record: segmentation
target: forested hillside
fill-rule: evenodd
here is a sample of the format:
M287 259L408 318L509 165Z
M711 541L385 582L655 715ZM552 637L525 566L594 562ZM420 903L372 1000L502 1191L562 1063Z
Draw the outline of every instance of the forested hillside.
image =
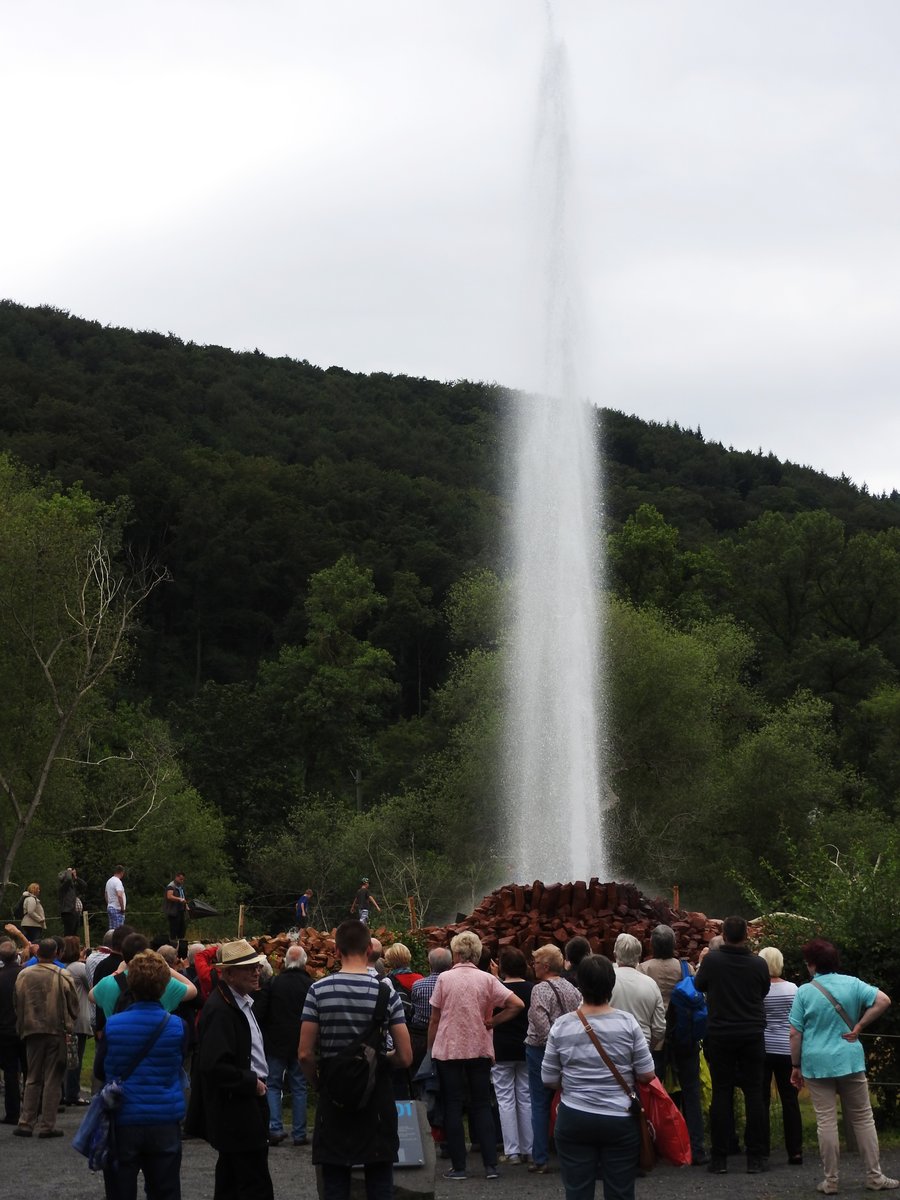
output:
M150 897L175 858L185 863L196 887L227 905L245 893L263 914L309 883L331 913L364 868L392 905L413 894L438 917L505 878L495 802L502 631L504 416L515 398L496 386L352 373L103 326L53 309L0 304L0 448L10 457L4 466L4 693L33 689L35 712L46 677L33 642L22 650L22 580L37 590L48 555L82 555L99 528L122 571L166 572L143 598L127 664L117 660L102 688L72 718L11 875L18 883L71 853L99 881L111 856L133 862L136 890ZM728 450L692 432L605 410L598 414L598 441L607 485L603 537L609 549L607 637L611 693L609 759L617 805L612 821L620 872L653 889L679 883L694 904L735 902L741 887L727 871L760 880L760 857L771 864L760 894L778 901L797 846L842 834L864 842L895 815L900 773L900 496L880 497L769 455ZM126 762L139 736L152 742L160 784L150 814L135 831L114 833L97 797L127 785L97 781L98 747ZM41 773L41 754L27 757L9 711L0 723L0 776L25 793ZM0 849L7 855L18 809L7 785L0 812ZM72 608L47 606L48 631Z

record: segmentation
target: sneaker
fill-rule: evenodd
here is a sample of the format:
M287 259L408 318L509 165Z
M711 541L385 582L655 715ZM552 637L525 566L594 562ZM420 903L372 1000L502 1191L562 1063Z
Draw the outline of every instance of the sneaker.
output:
M443 1173L443 1178L452 1181L460 1181L465 1180L468 1178L465 1170L460 1170L452 1169Z
M727 1159L723 1157L719 1157L714 1155L710 1159L707 1166L707 1172L714 1174L723 1174L727 1173Z
M753 1174L760 1173L766 1173L769 1169L769 1163L767 1158L760 1156L748 1156L746 1171Z
M900 1180L883 1175L873 1180L867 1181L866 1186L868 1190L892 1190L900 1187Z
M268 1142L270 1147L276 1147L286 1140L288 1136L286 1132L270 1132L268 1135Z
M517 1154L506 1155L505 1153L499 1156L498 1162L507 1165L520 1165L523 1161L521 1156Z
M838 1190L838 1185L837 1180L823 1179L817 1186L817 1191L823 1194L837 1194Z
M29 1138L33 1136L33 1132L32 1129L18 1124L13 1131L13 1136L24 1137Z
M38 1139L53 1138L59 1138L64 1136L64 1132L62 1130L54 1128L55 1129L41 1130L37 1135Z
M296 1147L300 1147L305 1146L309 1144L309 1139L306 1137L302 1137L293 1139L292 1144Z
M485 1176L486 1180L494 1180L499 1178L500 1174L498 1169L496 1166L486 1167Z
M802 1153L797 1155L790 1155L788 1158L788 1164L794 1166L803 1166L803 1157Z
M692 1160L691 1165L697 1167L707 1165L710 1163L710 1156L703 1151L700 1151L699 1153L692 1155Z
M548 1163L537 1163L533 1161L527 1167L529 1173L545 1174L550 1173L550 1168Z

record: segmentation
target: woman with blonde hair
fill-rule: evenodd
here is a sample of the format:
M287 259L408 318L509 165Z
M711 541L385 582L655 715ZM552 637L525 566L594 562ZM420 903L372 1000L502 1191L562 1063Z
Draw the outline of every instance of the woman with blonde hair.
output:
M455 936L450 943L455 964L439 976L432 995L428 1042L437 1071L444 1103L444 1126L452 1166L443 1176L450 1180L466 1180L466 1147L463 1124L463 1102L468 1088L470 1123L474 1139L479 1145L487 1179L498 1178L496 1136L491 1106L491 1067L494 1061L493 1029L511 1019L524 1007L523 1001L490 973L479 970L478 965L482 952L482 943L475 933L465 931Z
M542 1174L548 1172L550 1114L553 1090L544 1085L541 1072L546 1043L552 1025L559 1017L576 1009L582 1000L579 989L562 976L564 960L561 950L555 945L548 944L536 949L532 955L536 984L531 993L525 1048L531 1103L532 1131L532 1160L528 1168L529 1172Z
M763 1095L766 1116L764 1133L765 1157L770 1155L770 1129L769 1112L771 1103L772 1081L774 1076L782 1107L782 1119L785 1145L790 1165L803 1165L803 1133L798 1090L791 1084L790 1029L788 1017L798 989L795 984L782 978L784 963L782 952L774 947L764 947L759 952L770 970L770 991L764 998L766 1025L764 1032L765 1052Z
M40 897L41 888L37 882L32 882L23 893L23 915L21 925L21 930L31 943L39 942L44 935L46 928L46 920Z

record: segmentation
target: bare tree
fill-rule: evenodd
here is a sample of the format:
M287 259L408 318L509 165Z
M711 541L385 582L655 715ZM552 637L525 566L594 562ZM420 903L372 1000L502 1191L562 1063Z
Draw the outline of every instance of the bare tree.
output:
M31 711L39 714L19 736L6 736L0 746L0 887L6 887L24 839L45 802L54 769L63 762L77 761L65 756L77 733L76 722L91 697L98 694L121 666L129 650L129 634L142 601L168 576L164 570L147 566L120 568L114 564L104 534L98 532L91 542L69 553L67 562L46 571L46 587L42 593L39 555L47 553L44 543L29 562L36 565L20 587L8 580L0 595L0 615L7 652L5 664L27 694ZM144 762L136 761L142 780L131 796L122 796L80 829L131 831L159 804L165 766L151 754ZM99 765L88 757L82 764Z

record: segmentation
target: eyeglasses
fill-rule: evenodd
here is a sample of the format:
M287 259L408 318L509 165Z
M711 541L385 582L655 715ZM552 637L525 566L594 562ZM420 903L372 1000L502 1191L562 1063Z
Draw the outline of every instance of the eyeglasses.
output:
M262 971L262 964L256 963L252 964L233 964L230 969L243 970L247 971L260 972Z

